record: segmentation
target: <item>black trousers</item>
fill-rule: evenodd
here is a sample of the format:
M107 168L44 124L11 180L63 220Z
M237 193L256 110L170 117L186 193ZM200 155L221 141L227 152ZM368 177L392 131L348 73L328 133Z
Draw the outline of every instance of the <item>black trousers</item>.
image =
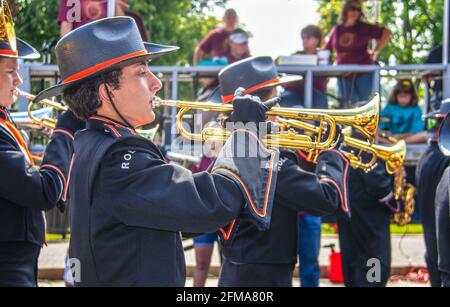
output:
M293 272L295 265L293 264L237 264L232 262L227 259L224 259L218 285L220 287L292 287Z
M438 261L438 266L443 287L450 287L450 223L449 204L441 202L436 202L436 215L437 237Z
M19 242L0 242L0 287L37 287L37 265L41 247L31 243L23 241Z

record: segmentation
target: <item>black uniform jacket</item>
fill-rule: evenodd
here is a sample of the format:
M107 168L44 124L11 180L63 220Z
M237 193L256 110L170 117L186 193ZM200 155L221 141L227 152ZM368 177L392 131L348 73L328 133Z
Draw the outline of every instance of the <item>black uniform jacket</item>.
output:
M19 241L26 241L41 246L45 238L45 226L43 210L48 210L54 207L63 195L64 185L72 151L72 137L69 132L61 130L55 130L51 141L47 147L44 160L40 170L31 164L24 148L19 145L17 131L12 128L6 110L0 109L0 242Z
M348 161L336 150L322 152L319 157L315 173L305 171L299 167L297 157L294 152L287 151L281 152L277 182L274 207L272 213L271 228L261 232L253 223L248 212L244 211L236 221L229 233L220 230L223 255L231 262L242 264L295 264L297 257L297 225L298 211L303 211L317 215L329 215L335 213L339 206L344 211L348 211L347 192L349 165Z
M87 122L87 129L77 133L74 145L75 149L74 160L69 182L71 215L71 228L70 257L79 260L81 271L80 278L76 281L76 286L183 286L185 281L185 264L180 232L197 233L212 232L226 225L240 213L246 202L254 203L257 213L270 211L270 200L275 193L276 172L269 168L265 170L261 167L262 163L276 163L277 154L268 153L267 160L262 159L238 159L218 158L212 170L213 174L204 172L195 174L179 166L166 163L156 146L151 142L137 135L134 131L112 120L94 115ZM251 183L241 183L250 177L258 187L253 188ZM259 222L264 225L269 214L265 214ZM223 151L227 150L234 137L225 144ZM267 177L271 177L273 182L267 183Z

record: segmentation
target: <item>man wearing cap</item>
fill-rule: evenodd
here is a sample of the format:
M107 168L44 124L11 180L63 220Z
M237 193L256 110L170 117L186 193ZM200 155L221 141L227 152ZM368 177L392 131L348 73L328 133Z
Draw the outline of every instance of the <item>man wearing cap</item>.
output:
M37 263L39 254L45 239L45 230L44 211L52 208L66 196L64 191L72 149L72 143L73 133L82 125L70 113L63 113L46 150L44 160L39 171L35 166L34 161L21 134L12 121L7 109L14 104L14 90L23 83L18 73L18 59L35 59L39 57L38 52L25 42L15 37L14 29L0 28L0 89L0 286L29 287L37 287ZM1 16L2 20L11 18L6 1L1 0ZM2 23L1 27L13 26Z
M223 19L224 26L216 29L210 32L200 43L197 47L194 53L193 62L194 65L198 65L196 64L203 59L204 55L211 54L212 59L217 58L223 57L227 50L227 44L230 34L235 30L238 23L238 18L237 14L235 10L230 8L226 10Z
M450 287L450 212L449 208L450 204L449 198L450 194L450 167L446 167L436 191L435 207L436 213L436 222L438 261L438 269L440 273L441 282L441 286L446 287ZM439 148L446 157L450 157L450 119L448 111L440 127L439 138Z
M438 257L436 231L435 198L436 194L436 189L444 171L450 161L450 157L445 157L439 149L438 140L438 129L443 119L450 110L450 100L444 100L441 104L440 109L425 115L425 119L430 120L436 120L436 126L429 139L427 149L418 162L416 171L417 201L421 207L422 221L424 232L425 248L426 246L425 258L430 278L430 283L432 287L439 287L442 282L438 268Z
M323 151L318 158L316 173L305 172L298 165L298 157L295 151L283 150L280 155L279 170L276 188L275 199L270 229L264 230L254 223L250 215L245 211L228 227L220 229L221 243L224 259L218 286L229 287L287 287L292 286L292 275L297 259L297 211L305 211L318 215L325 215L334 213L341 206L343 211L347 211L347 175L349 168L349 164L346 158L336 150ZM233 92L240 86L247 88L246 93L258 96L263 101L270 99L276 94L276 86L300 80L301 76L279 76L274 63L270 57L253 57L232 64L223 69L219 74L219 86L209 99L210 102L229 103L233 100ZM335 143L339 143L339 134Z
M180 232L197 233L210 232L229 223L243 210L248 210L259 226L265 229L269 226L277 174L275 168L278 158L278 151L266 149L257 138L259 123L265 122L265 113L274 101L264 104L249 95L243 95L242 90L232 99L234 108L232 121L246 125L233 131L231 137L224 146L210 173L201 172L194 175L184 168L166 163L154 143L137 135L135 128L153 122L154 116L151 103L162 84L148 69L148 61L179 48L143 42L133 19L126 17L115 17L92 22L69 33L58 42L56 51L62 82L42 92L36 97L36 101L63 93L64 100L77 116L87 120L86 128L75 136L73 164L70 175L71 211L71 237L69 255L76 265L74 269L75 286L183 286L185 282L185 264Z

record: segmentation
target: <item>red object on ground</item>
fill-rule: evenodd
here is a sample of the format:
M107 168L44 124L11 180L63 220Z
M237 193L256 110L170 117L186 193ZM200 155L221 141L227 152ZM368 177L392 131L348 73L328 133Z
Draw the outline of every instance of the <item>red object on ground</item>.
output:
M342 267L341 257L341 253L332 251L329 257L330 268L328 277L332 283L343 283L344 281Z

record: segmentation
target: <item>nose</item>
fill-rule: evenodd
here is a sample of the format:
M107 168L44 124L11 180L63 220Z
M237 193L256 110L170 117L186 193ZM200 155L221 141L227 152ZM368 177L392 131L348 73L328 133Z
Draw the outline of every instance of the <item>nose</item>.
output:
M16 87L20 86L23 82L23 81L18 72L17 70L14 75L13 85Z
M160 90L162 86L162 82L151 72L150 71L149 78L149 82L151 91L155 93L159 91Z

